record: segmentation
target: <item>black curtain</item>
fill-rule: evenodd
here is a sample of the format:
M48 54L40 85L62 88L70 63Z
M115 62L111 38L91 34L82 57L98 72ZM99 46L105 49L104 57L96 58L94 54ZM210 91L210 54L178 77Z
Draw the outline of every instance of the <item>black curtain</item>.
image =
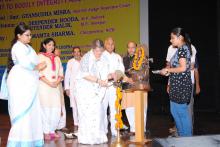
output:
M175 27L182 27L187 30L191 37L193 45L196 47L199 64L200 82L201 90L201 94L195 98L195 109L200 110L207 110L216 111L219 107L220 102L219 93L219 68L220 60L219 62L220 48L220 39L217 37L220 36L220 3L218 0L206 1L193 1L189 0L179 1L171 1L149 0L149 43L150 56L154 58L154 62L151 66L152 69L160 69L165 66L165 62L167 51L167 49L170 44L170 31ZM169 106L168 95L166 94L166 90L167 78L156 75L151 75L151 85L154 90L150 94L150 106L149 104L150 110L157 111L168 111Z

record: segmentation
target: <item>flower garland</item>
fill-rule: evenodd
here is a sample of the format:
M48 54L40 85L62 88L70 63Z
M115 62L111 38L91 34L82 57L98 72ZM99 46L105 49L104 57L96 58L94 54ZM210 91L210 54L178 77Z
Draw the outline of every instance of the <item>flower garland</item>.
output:
M123 126L123 122L121 118L122 116L122 112L121 111L122 107L120 103L122 99L122 91L120 87L117 87L116 92L117 98L115 102L115 106L117 113L115 114L115 118L117 121L115 125L116 129L118 129L118 130L122 128Z
M137 48L135 52L135 55L133 63L133 69L135 70L139 70L143 62L144 56L145 58L145 53L143 47L139 47L141 48ZM141 55L139 58L139 52L141 49Z

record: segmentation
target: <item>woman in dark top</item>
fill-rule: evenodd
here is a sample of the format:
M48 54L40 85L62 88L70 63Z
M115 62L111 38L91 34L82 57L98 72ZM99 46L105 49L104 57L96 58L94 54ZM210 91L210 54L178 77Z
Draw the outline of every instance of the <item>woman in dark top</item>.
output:
M169 79L170 87L169 95L170 99L170 103L171 113L173 116L177 127L177 131L179 136L192 136L192 126L188 110L188 103L190 102L192 90L192 85L190 69L191 60L190 62L191 54L191 46L190 39L187 33L184 32L184 29L180 28L174 28L171 33L171 37L170 41L172 45L173 46L178 48L178 50L172 58L171 61L171 67L162 69L161 72L162 75L170 75Z

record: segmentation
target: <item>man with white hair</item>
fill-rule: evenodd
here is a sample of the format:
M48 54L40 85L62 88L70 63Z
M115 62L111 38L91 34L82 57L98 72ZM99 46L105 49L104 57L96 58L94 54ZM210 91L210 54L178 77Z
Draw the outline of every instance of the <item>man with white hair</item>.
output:
M103 55L108 61L109 74L113 76L112 77L113 79L116 70L119 70L124 73L125 70L124 67L121 56L118 54L114 52L115 48L115 43L112 37L108 37L105 41L104 46L105 46L105 50L103 54ZM116 93L116 89L113 85L109 87L108 87L106 91L105 97L103 101L104 107L105 118L104 123L106 134L108 131L108 126L107 111L108 105L109 107L110 112L110 116L111 130L112 136L116 136L117 130L116 132L115 123L116 123L115 116L116 112L115 103L116 97L117 99Z

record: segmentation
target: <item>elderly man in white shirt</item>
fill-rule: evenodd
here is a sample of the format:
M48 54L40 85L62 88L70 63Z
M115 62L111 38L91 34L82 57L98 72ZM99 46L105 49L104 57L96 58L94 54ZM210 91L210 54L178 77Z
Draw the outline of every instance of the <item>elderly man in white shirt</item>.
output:
M110 37L105 40L105 50L103 54L103 55L108 61L109 74L112 74L112 78L113 77L116 70L119 70L123 72L123 74L125 70L122 59L120 55L114 52L115 48L115 44L113 38ZM105 96L104 101L103 99L105 118L104 122L105 124L105 128L106 134L108 131L108 127L107 110L107 109L109 105L110 112L110 116L111 130L112 136L116 136L117 132L116 134L115 122L116 124L115 116L116 112L115 105L115 101L117 97L116 94L116 88L112 86L109 86L107 90Z
M75 132L78 128L78 112L76 102L76 98L74 94L75 87L76 77L79 71L80 65L81 55L81 51L79 47L73 47L73 54L74 58L70 59L67 63L67 67L66 70L64 83L65 89L66 94L69 96L70 100L70 106L72 107L72 111L74 123L74 130Z

